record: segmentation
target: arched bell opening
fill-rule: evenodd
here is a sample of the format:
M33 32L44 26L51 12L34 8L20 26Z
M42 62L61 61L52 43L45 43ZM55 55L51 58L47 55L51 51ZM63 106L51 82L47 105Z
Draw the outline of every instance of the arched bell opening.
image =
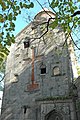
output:
M63 115L55 110L50 111L45 117L45 120L64 120L63 117Z

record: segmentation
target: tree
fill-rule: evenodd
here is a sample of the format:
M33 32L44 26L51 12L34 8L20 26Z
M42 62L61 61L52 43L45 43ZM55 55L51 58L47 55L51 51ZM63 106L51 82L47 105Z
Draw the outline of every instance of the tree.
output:
M0 69L4 67L4 65L5 59L9 52L8 47L9 45L10 47L12 42L13 43L15 42L15 38L13 32L15 30L15 26L14 21L16 21L17 16L22 13L21 12L21 11L23 8L28 9L35 7L33 6L35 5L31 2L29 1L31 0L0 0Z
M34 6L33 2L30 2L30 0L1 0L0 3L0 24L1 22L0 27L0 69L1 67L3 71L6 56L7 56L9 52L8 47L12 45L10 44L15 42L15 38L13 32L15 30L15 26L14 21L16 21L18 15L21 14L21 10L24 8L26 9L33 8ZM49 6L56 15L55 19L51 17L49 19L46 24L47 24L46 26L46 30L44 34L39 37L38 39L45 35L48 31L48 29L50 26L53 30L56 26L60 25L65 33L66 34L66 38L70 37L77 48L78 49L80 49L77 45L75 41L73 39L72 32L79 27L80 27L80 19L78 15L80 15L80 12L78 8L78 3L80 3L80 0L47 0ZM39 5L42 9L46 12L44 9L44 8L38 0L36 0ZM53 22L49 22L53 19L55 20ZM68 39L64 40L66 41Z
M66 34L71 36L72 31L77 28L80 24L80 18L76 15L80 15L80 11L78 9L78 5L77 5L80 1L80 0L75 0L77 1L73 0L55 0L50 3L49 0L48 1L50 6L55 13L56 15L55 21L52 23L52 26L53 28L59 24L60 24L63 29L65 33L68 33Z
M47 0L49 5L49 6L55 14L57 16L54 18L50 17L47 22L46 32L41 36L41 37L47 33L48 32L48 28L51 27L53 29L57 27L59 25L60 25L64 32L66 37L66 39L63 45L65 45L66 41L67 41L68 37L70 37L75 47L73 47L77 50L79 50L80 50L80 42L79 44L80 38L79 40L78 34L80 34L80 29L79 31L80 27L80 12L79 8L80 0ZM37 0L36 0L43 10L46 12L44 8L41 3ZM50 22L53 18L54 21L52 23ZM78 51L78 55L80 58L79 51ZM77 37L77 41L76 39Z
M78 49L80 50L80 49L77 45L75 41L73 39L72 34L74 31L75 30L79 28L80 26L80 11L78 5L80 4L80 0L47 0L49 5L49 6L55 14L57 16L54 18L51 17L51 15L49 19L48 19L46 31L44 34L46 34L48 30L49 27L53 28L53 29L57 27L59 25L61 26L64 32L68 39L70 36L73 42L77 48ZM37 0L36 0L43 10L46 12L44 8L41 3ZM51 24L50 21L53 19L54 20Z

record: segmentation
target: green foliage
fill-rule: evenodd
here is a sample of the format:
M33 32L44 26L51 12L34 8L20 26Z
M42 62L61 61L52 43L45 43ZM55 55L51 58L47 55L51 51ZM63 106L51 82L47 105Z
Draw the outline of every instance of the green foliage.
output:
M15 38L13 34L14 29L15 31L15 26L14 21L16 21L18 15L21 14L21 9L26 8L24 9L29 9L34 7L34 5L31 1L30 3L30 0L0 0L0 70L2 66L4 61L5 61L6 57L8 54L9 53L8 46L10 46L12 45L10 44L15 42Z
M54 23L53 21L50 25L50 27L52 27L53 29L58 26L58 18L56 17L54 21Z
M80 76L80 67L78 65L77 68L78 76Z
M78 6L76 5L74 0L52 0L51 5L50 3L50 7L54 10L52 11L55 11L56 16L57 20L56 18L55 21L53 23L52 28L54 28L58 25L61 25L62 29L63 27L64 32L69 34L70 32L71 34L72 27L74 29L75 28L79 25L78 24L80 25L80 21L78 16L71 17L74 13L74 12L78 10ZM80 0L77 0L77 3L80 2Z

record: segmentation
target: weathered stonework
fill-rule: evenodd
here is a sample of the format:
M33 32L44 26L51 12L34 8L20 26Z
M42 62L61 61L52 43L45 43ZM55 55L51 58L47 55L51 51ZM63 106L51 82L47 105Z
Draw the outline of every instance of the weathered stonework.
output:
M73 80L72 73L72 66L70 56L70 52L67 46L63 47L63 46L65 39L65 35L61 28L59 26L55 29L53 30L50 28L46 35L42 36L44 37L39 38L45 31L45 24L41 25L46 21L44 20L48 20L50 16L55 17L55 15L50 11L46 11L49 13L47 14L43 11L42 11L36 15L34 21L31 23L25 28L16 36L16 40L15 44L11 46L10 54L9 55L7 59L6 68L5 86L4 91L3 99L2 112L1 120L53 120L51 119L58 120L77 120L75 111L74 102L72 98L72 96L70 96L70 86ZM28 48L24 48L24 41L30 40L30 45ZM44 27L44 31L41 31L41 27ZM34 48L34 56L32 51Z

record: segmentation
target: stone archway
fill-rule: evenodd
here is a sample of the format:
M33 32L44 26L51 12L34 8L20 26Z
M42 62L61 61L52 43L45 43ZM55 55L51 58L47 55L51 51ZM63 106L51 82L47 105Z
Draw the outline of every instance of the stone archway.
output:
M58 112L54 110L50 112L45 116L45 120L63 120L63 116Z

